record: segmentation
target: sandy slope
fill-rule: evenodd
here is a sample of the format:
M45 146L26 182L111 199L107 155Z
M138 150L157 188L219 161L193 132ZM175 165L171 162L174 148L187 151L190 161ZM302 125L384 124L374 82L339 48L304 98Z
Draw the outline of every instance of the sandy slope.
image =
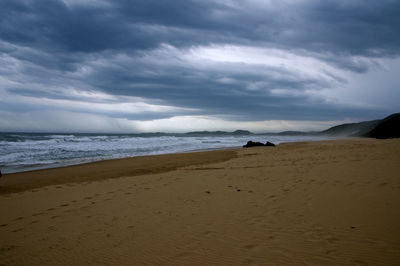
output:
M79 172L84 173L83 183L64 183L39 187L29 191L10 193L9 175L0 181L3 193L0 197L0 265L400 265L400 140L353 139L307 143L284 144L274 148L264 147L222 152L217 156L213 152L184 155L185 163L176 165L183 157L160 156L150 158L159 167L155 174L142 175L139 171L130 177L113 178L116 174L99 179L98 166L86 165L78 171L65 168L56 171L74 171L74 182L79 181ZM114 167L127 169L152 167L147 160L140 162L126 161L109 161L102 172ZM50 184L54 173L43 171L41 175L50 175L43 184ZM19 191L24 176L19 175ZM209 163L221 157L219 163Z

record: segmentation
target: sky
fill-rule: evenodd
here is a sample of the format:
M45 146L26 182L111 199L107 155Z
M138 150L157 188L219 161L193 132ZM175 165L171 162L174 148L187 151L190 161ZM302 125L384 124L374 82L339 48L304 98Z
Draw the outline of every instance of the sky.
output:
M275 132L289 130L321 130L337 124L378 119L400 111L400 0L213 0L25 0L0 0L0 131L49 132L95 132L122 133L145 132L184 132L200 130L228 130L244 129L256 132Z

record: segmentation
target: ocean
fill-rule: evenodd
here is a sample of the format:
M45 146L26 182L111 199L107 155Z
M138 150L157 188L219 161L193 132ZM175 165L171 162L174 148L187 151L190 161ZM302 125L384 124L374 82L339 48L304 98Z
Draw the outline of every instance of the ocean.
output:
M263 142L269 141L278 144L284 142L311 141L327 139L323 137L309 136L282 136L262 135L192 134L165 134L161 133L145 134L57 134L35 133L0 133L0 168L3 173L11 173L64 166L84 163L108 159L123 158L150 155L230 148L242 147L249 140Z

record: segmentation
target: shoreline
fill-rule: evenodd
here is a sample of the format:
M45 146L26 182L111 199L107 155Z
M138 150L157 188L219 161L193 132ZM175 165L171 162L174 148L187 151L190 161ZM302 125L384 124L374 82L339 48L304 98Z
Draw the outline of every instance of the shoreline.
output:
M39 188L46 185L58 185L67 183L82 182L122 177L125 174L136 176L148 173L158 173L159 170L153 170L149 169L141 171L137 171L129 172L125 171L122 173L114 168L115 173L97 178L91 178L87 179L83 178L72 178L69 180L65 175L63 169L72 171L72 175L76 175L77 171L94 167L105 164L110 165L121 160L130 161L134 162L135 161L143 163L146 159L159 156L165 156L167 157L175 155L180 156L187 154L206 153L219 152L223 151L236 153L242 149L243 149L241 145L236 147L225 147L209 149L202 149L171 153L166 153L147 155L143 155L128 157L103 159L72 164L56 163L55 167L48 167L15 172L3 172L3 180L0 179L0 195L10 193L25 191L31 189ZM276 145L298 144L305 143L341 140L361 139L356 137L353 138L350 137L346 138L326 139L322 140L304 141L283 142ZM218 160L214 161L201 159L197 162L195 157L193 161L188 164L198 164L219 162ZM48 178L49 175L60 175L60 172L62 177L52 178ZM86 171L84 175L92 175L97 172L89 173ZM170 171L176 168L169 168L162 171ZM236 156L231 153L232 159ZM4 181L5 177L10 180ZM230 160L229 155L226 160ZM15 180L10 181L11 177ZM33 177L35 179L28 180ZM176 167L183 167L179 165Z
M252 139L253 136L227 137L206 138L188 137L182 143L174 137L167 140L165 145L162 143L166 140L155 138L145 138L143 145L136 139L105 139L101 136L93 136L92 141L88 141L87 137L78 139L70 138L60 140L59 138L51 139L50 136L44 143L40 145L34 141L28 139L26 144L24 140L13 148L14 142L4 144L4 153L10 156L0 156L2 174L8 174L68 166L113 159L118 159L143 156L180 153L213 150L241 148L248 140L263 141L268 140L275 143L298 141L309 141L314 139L291 137L285 137L269 136L263 139L258 136ZM313 137L316 141L322 138ZM57 143L52 144L53 140ZM110 145L111 149L106 148Z
M231 147L226 147L207 149L200 149L185 151L181 151L169 153L160 153L144 155L131 156L125 157L115 158L93 159L95 160L87 159L80 159L80 161L76 163L58 162L51 164L46 165L42 167L38 166L39 167L29 167L25 170L13 172L7 172L2 171L3 175L7 175L25 173L37 171L53 169L62 168L80 165L84 165L93 163L97 163L105 161L119 160L124 159L129 159L145 157L165 155L181 154L201 152L216 151L232 150L241 149L241 146L233 146Z
M100 172L94 169L89 171L87 170L98 167L106 168L120 161L118 166L125 165L131 160L136 167L139 164L144 164L148 167L145 162L148 159L153 159L172 156L171 159L176 160L175 156L180 157L190 153L194 159L185 166L206 163L214 163L212 157L205 160L199 157L199 162L193 155L197 153L203 154L215 152L230 152L232 157L220 157L227 160L236 156L237 152L243 149L242 147L223 147L221 148L195 150L182 152L135 156L131 157L114 158L83 162L74 164L58 165L53 167L49 167L9 173L3 173L3 177L0 180L0 195L5 194L26 191L26 190L38 188L49 185L59 185L68 183L85 182L121 177L127 175L135 176L150 173L158 173L161 171L170 171L177 168L167 168L162 170L158 169L142 169L139 171L132 170L120 171L117 166L113 166L112 170L108 170L108 174L101 173L96 179L93 175ZM276 147L280 145L297 144L332 141L359 140L373 140L367 138L350 137L346 138L342 138L308 141L284 142L280 143ZM78 172L83 170L83 176L80 177ZM176 167L182 167L179 163ZM85 176L91 176L86 179ZM215 162L219 162L218 158ZM236 153L234 156L232 152ZM115 173L109 173L113 171Z
M217 149L219 150L198 151L190 152L150 155L122 158L101 160L79 164L70 165L13 173L4 174L0 181L0 195L5 194L19 192L51 185L59 185L69 183L76 183L97 181L112 178L117 178L125 176L133 176L165 172L181 167L200 164L215 163L236 157L235 149Z
M310 142L285 143L274 147L258 147L243 149L149 156L144 158L121 159L76 166L36 171L39 175L21 173L15 194L7 185L0 194L0 261L6 265L247 265L395 265L400 264L400 139L381 140L371 139L345 139ZM40 185L30 189L24 181L35 180ZM6 176L0 182L0 188L13 179ZM55 178L69 182L51 185ZM41 180L46 175L50 180Z

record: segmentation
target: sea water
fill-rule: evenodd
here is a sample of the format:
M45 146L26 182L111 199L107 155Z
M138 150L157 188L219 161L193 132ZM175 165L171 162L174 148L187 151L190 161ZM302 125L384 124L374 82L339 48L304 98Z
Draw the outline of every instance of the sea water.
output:
M240 147L245 144L249 140L263 142L269 141L278 144L284 142L311 141L324 139L323 137L309 136L293 136L249 135L213 135L207 134L203 136L201 134L193 136L182 134L82 134L57 134L35 133L0 133L0 168L3 173L10 173L78 164L101 160L160 154L219 149Z

